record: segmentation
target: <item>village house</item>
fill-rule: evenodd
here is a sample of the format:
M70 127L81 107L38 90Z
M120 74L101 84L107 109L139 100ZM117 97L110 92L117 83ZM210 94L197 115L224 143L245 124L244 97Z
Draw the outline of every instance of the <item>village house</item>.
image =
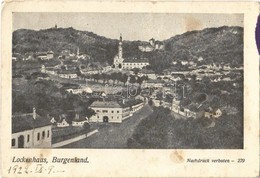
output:
M57 122L57 127L68 127L69 125L69 124L64 117L62 120L61 118L59 122Z
M76 72L72 70L62 70L57 73L59 77L64 78L70 79L74 79L78 77L78 76Z
M231 70L230 64L226 64L223 66L223 70Z
M81 126L81 127L86 123L88 123L88 118L86 117L87 118L82 117L81 118L79 114L76 114L75 117L72 122L72 126Z
M161 101L157 99L154 99L153 102L154 106L157 107L161 106Z
M54 57L54 52L52 51L48 51L47 54L47 59L53 59Z
M213 109L213 108L210 107L206 109L204 115L205 118L218 118L222 115L222 111L218 108Z
M76 94L81 94L85 92L85 93L89 93L89 94L93 93L93 92L90 87L84 86L78 86L80 87L76 86L72 86L69 88L65 90L69 93Z
M37 58L38 58L42 60L47 60L47 54L45 53L38 53L36 54Z
M37 114L35 108L33 108L33 113L14 115L12 118L12 137L11 144L12 148L47 148L51 147L52 141L51 143L52 137L52 125L50 121L47 117L42 117Z
M190 62L186 61L181 61L181 64L184 66L188 64Z
M37 52L36 54L37 58L38 58L42 60L47 60L55 58L54 57L54 52L53 51L49 51L47 52Z
M56 122L55 118L53 116L50 121L52 124L55 124Z
M150 79L156 80L157 78L157 77L154 71L145 69L141 69L143 70L139 71L138 75L139 77L146 76Z
M164 81L162 80L146 80L148 81L144 81L142 85L142 88L162 88L164 84Z
M186 106L181 106L180 103L182 101L178 100L180 99L174 98L172 104L171 110L175 113L180 114L182 116L183 116L187 118L191 117L195 119L203 117L204 111L204 106L200 104L196 103L192 103Z
M185 107L181 107L181 106L176 103L178 102L174 102L172 105L172 111L183 116L187 118L191 117L196 119L197 118L200 116L198 113L199 110L196 108L192 106Z
M45 65L42 65L41 68L41 72L44 73L54 75L58 74L57 73L57 69L56 69L52 67L50 67L46 68Z
M150 44L143 44L145 45L138 46L138 49L143 52L150 52L154 50L154 46L153 48Z

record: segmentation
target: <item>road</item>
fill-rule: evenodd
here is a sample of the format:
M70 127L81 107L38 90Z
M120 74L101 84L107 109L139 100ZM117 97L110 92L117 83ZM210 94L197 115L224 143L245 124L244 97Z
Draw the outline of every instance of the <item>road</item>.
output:
M145 105L142 109L133 114L133 116L125 120L121 123L109 123L104 124L102 128L99 129L99 132L87 138L71 144L65 146L62 148L127 148L127 139L131 137L133 133L135 128L141 120L152 114L152 110L149 105Z

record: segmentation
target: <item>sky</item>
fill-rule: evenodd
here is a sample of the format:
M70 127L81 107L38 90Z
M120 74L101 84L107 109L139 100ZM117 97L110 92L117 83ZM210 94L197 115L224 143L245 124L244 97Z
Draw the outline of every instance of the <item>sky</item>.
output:
M50 13L40 12L24 13L18 12L20 13L13 13L13 31L20 29L31 29L35 30L46 29L53 27L57 24L58 28L60 27L64 28L71 27L78 30L89 31L108 38L118 39L121 32L124 40L142 40L147 41L152 38L159 40L163 40L188 31L197 30L201 30L205 28L225 26L239 26L243 27L243 14L187 14L165 13L84 13Z

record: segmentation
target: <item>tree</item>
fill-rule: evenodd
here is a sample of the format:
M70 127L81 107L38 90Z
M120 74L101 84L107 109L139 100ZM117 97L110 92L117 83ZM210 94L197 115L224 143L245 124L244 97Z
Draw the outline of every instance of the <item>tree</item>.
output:
M134 82L135 84L136 80L135 76L131 75L130 78L129 82L133 84Z
M97 81L101 78L100 74L95 74L91 77L93 77L94 81L99 82Z
M121 78L121 83L122 81L125 87L125 85L126 81L127 83L128 78L127 74L123 74Z
M139 85L140 87L144 79L143 77L138 77L136 81Z
M90 125L89 123L85 122L83 126L84 130L89 131L90 131L91 126Z
M108 75L104 73L101 74L101 78L103 81L104 84L108 79Z
M111 76L110 74L112 81L113 79L113 84L115 84L115 82L117 79L117 73L113 72L112 74L111 72Z
M132 71L133 71L136 76L140 70L139 68L133 68Z

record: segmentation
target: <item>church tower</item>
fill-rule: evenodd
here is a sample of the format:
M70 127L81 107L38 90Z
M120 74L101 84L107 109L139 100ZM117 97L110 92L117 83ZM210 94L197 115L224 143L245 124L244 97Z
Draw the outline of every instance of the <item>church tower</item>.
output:
M118 49L118 55L115 56L114 60L114 64L115 68L120 69L122 68L123 62L124 61L123 56L122 41L122 35L120 34L119 44Z
M120 34L119 46L119 50L118 55L119 59L122 59L123 58L123 54L121 53L123 53L122 44L122 34Z

